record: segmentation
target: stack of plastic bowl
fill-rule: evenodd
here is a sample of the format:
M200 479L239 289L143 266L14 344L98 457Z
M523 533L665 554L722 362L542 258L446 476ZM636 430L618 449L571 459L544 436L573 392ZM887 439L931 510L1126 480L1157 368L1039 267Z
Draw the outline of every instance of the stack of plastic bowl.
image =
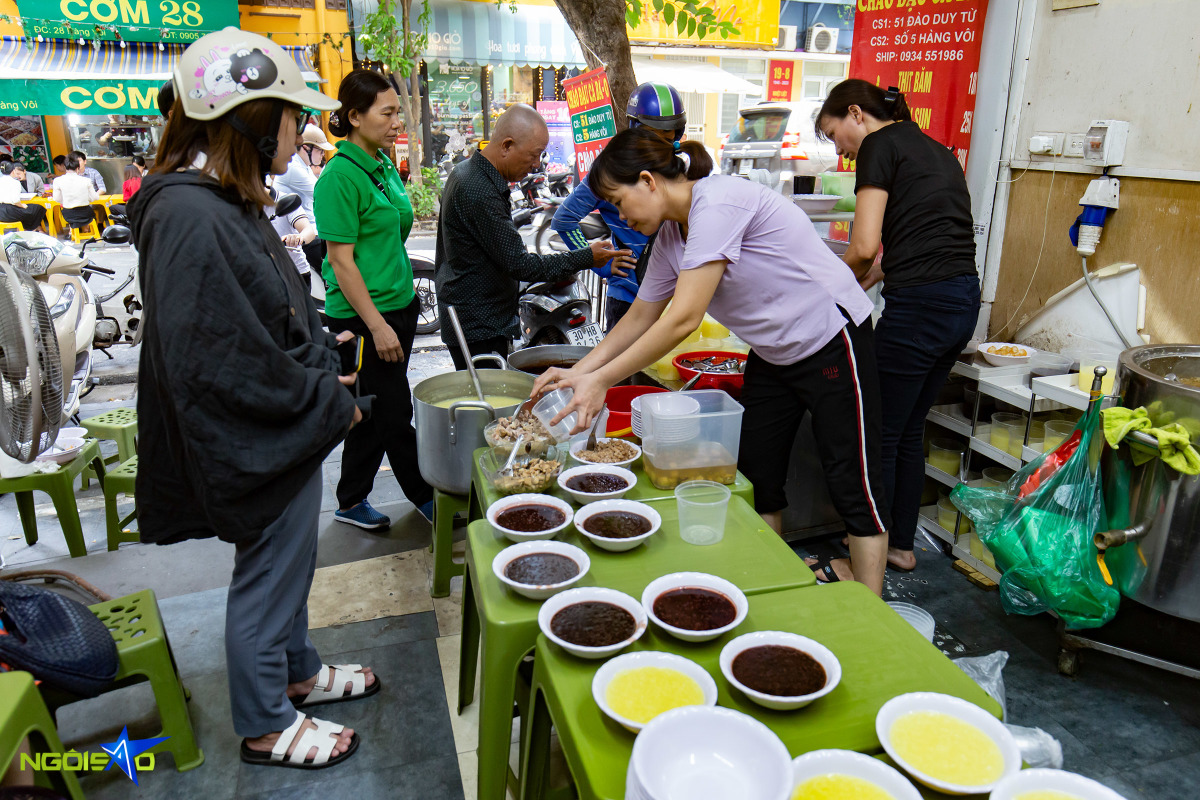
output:
M692 800L787 800L793 785L791 760L784 744L765 724L743 713L722 707L690 706L667 711L651 720L636 738L627 774L626 800L672 800L677 797Z
M934 618L926 611L918 606L912 604L894 601L886 604L920 633L929 641L933 641L936 626Z
M698 434L700 429L700 405L697 400L682 393L652 395L643 399L642 409L651 409L656 416L653 433L658 445L667 445L692 441Z

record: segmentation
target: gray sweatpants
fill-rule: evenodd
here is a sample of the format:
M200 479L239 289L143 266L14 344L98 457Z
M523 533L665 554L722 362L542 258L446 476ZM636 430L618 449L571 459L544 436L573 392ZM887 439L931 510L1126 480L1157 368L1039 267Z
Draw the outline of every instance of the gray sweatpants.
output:
M249 739L285 729L295 720L296 710L286 696L286 685L316 676L322 662L308 635L307 600L315 570L318 526L321 498L321 469L317 470L282 513L259 537L237 544L233 577L228 591L225 635L228 673L234 728L238 735Z

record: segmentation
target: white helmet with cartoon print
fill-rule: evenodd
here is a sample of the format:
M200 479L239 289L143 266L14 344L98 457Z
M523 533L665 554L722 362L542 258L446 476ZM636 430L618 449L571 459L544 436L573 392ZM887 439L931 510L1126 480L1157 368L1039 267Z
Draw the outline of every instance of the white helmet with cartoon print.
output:
M248 100L273 98L320 111L334 111L340 107L338 101L308 87L297 64L281 46L262 36L231 27L202 36L190 45L175 63L173 77L176 93L185 116L204 121L218 118Z

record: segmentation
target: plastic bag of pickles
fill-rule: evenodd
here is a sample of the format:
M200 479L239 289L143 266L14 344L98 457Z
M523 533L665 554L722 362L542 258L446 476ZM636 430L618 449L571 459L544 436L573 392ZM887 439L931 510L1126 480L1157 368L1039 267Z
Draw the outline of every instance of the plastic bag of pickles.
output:
M1113 619L1119 603L1119 592L1105 581L1092 537L1105 521L1099 467L1103 439L1099 429L1100 404L1093 402L1071 435L1056 450L1046 453L1014 474L1001 490L973 488L960 483L951 493L951 500L974 524L981 541L991 550L1001 575L999 592L1006 612L1031 615L1049 610L1055 612L1071 630L1098 627Z

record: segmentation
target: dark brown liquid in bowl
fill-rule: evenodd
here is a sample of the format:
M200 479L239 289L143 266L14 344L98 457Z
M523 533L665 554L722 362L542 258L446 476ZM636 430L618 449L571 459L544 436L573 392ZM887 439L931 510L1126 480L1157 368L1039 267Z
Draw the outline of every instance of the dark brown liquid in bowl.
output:
M746 687L765 694L781 697L793 697L810 694L818 691L826 685L827 677L824 667L812 656L796 648L779 645L764 645L750 648L738 654L732 662L731 669L734 677Z
M628 482L620 476L606 473L583 473L571 477L565 483L568 488L575 491L592 494L601 494L619 491L628 488Z
M565 514L557 508L551 506L531 503L514 506L506 509L498 514L496 518L497 522L501 527L514 531L528 533L545 531L562 525L566 520Z
M569 580L579 574L580 567L573 559L559 554L549 553L531 553L515 559L505 566L504 576L518 583L534 586L543 586L560 583Z
M693 631L703 631L714 630L729 624L736 618L737 611L735 603L724 595L714 590L696 587L684 587L665 592L657 597L653 604L654 613L658 619L676 628Z
M612 539L624 539L636 537L649 532L652 527L651 521L636 513L625 511L605 511L589 516L582 525L587 532L600 537Z
M554 635L565 641L579 646L600 647L619 643L630 638L636 630L636 622L632 614L615 604L604 602L589 601L569 605L555 613L551 620L550 627Z

